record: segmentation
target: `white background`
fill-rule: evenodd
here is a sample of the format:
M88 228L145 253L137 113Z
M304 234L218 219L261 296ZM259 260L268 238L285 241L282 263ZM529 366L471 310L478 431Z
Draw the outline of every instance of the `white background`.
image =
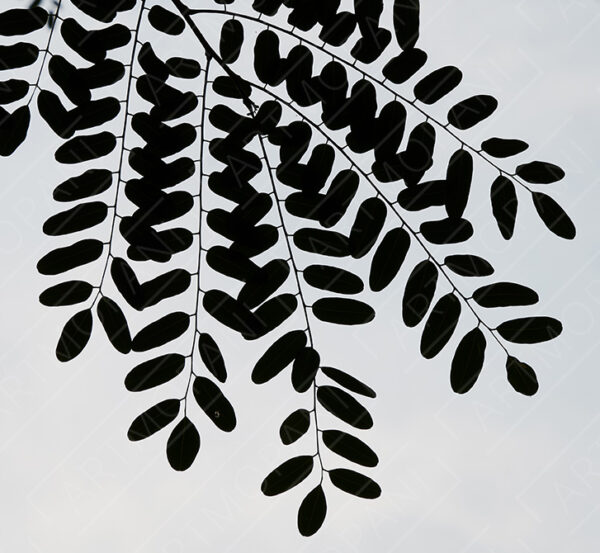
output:
M379 392L369 404L376 426L362 436L380 456L380 465L369 473L384 488L382 498L373 502L355 499L327 485L329 512L323 529L310 541L299 536L295 527L296 508L311 486L307 483L277 498L265 498L259 490L263 476L292 454L313 453L312 435L287 450L277 440L278 425L289 412L311 401L294 393L285 377L259 388L250 384L250 371L265 343L256 348L222 332L231 379L224 389L238 411L238 427L232 435L221 435L197 412L203 447L192 469L182 474L171 471L164 455L165 432L141 443L129 444L125 433L132 419L165 393L133 396L123 388L123 378L135 361L115 354L97 327L83 356L64 366L55 361L53 350L68 310L42 308L36 298L50 282L36 273L36 260L58 243L41 235L41 223L56 210L50 191L70 173L51 162L57 142L39 123L18 155L2 161L0 240L2 296L0 386L0 551L82 553L113 551L174 553L206 549L221 552L304 550L331 552L443 551L447 553L551 553L595 551L600 545L600 431L598 352L600 304L600 264L598 257L600 78L600 5L596 0L450 1L422 1L421 47L429 53L428 69L455 63L466 75L460 88L439 109L443 115L453 101L478 93L492 93L501 103L493 118L467 137L475 144L490 135L523 138L532 145L521 160L544 159L565 167L567 178L542 190L555 196L578 224L577 240L565 242L546 231L524 196L514 240L504 243L491 221L488 193L493 176L480 162L469 209L477 232L471 251L491 259L499 278L520 281L538 290L542 302L531 312L555 316L564 322L564 335L550 344L514 349L537 370L541 387L534 399L516 395L505 381L503 355L490 343L484 371L475 388L465 396L453 395L448 379L451 350L429 362L418 355L419 329L405 330L400 317L402 278L391 290L372 299L379 313L374 323L356 332L318 327L318 342L324 362L357 374ZM174 47L169 40L162 47L200 50L187 33ZM219 25L196 18L214 44Z

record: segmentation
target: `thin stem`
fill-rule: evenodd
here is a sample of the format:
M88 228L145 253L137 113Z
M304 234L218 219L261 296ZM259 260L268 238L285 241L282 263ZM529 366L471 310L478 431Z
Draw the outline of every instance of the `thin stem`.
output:
M173 4L181 14L181 15L200 42L207 56L215 60L223 69L230 78L234 81L235 85L239 92L247 109L250 110L255 107L251 100L244 92L241 84L242 79L234 72L230 68L213 48L196 25L191 16L195 12L180 1L182 0L172 0Z
M485 327L508 356L509 354L507 349L491 327L484 322L465 296L457 287L440 262L435 258L417 232L408 224L392 202L381 192L366 172L358 166L345 150L322 130L321 126L315 123L292 104L266 88L250 81L245 80L250 86L263 92L285 105L324 136L350 163L365 179L392 210L443 275L455 292L469 308L480 325ZM239 85L239 76L232 71L215 52L191 18L191 14L202 13L228 14L265 24L262 20L242 14L212 10L192 10L183 5L180 0L172 0L203 46L208 56L212 56L235 82L242 97L243 102L254 120L255 114L255 105ZM502 174L506 174L502 169L483 156L480 151L464 142L444 125L430 116L413 102L398 94L381 81L374 78L338 56L307 40L302 39L307 43L358 72L364 77L378 84L413 107L430 120L445 130L465 147L470 149L495 168ZM263 139L259 136L263 154L269 170L269 174L286 241L303 305L311 345L313 344L306 304L302 292L296 264L293 257L289 234L285 228L285 224L270 165L268 161ZM319 433L317 414L317 384L313 381L313 410L315 422L317 453L321 469L321 483L323 478L324 469L320 452ZM285 29L269 23L271 27L296 37L295 34ZM522 182L514 180L531 192Z
M385 89L396 97L400 99L424 116L430 121L442 129L461 144L461 148L466 147L494 168L502 175L509 177L530 193L533 191L513 173L508 173L495 163L482 154L481 150L468 144L449 128L449 124L441 122L427 113L423 108L416 104L416 100L411 100L396 91L386 84L386 79L382 80L374 77L354 64L324 47L308 39L299 36L288 29L246 14L231 11L225 12L212 9L197 9L188 11L192 14L207 14L226 15L255 22L298 39L307 45L320 51L327 56L360 74L362 78L366 79Z
M40 83L45 65L45 62L49 53L51 43L55 28L62 2L62 0L59 0L57 4L55 13L56 17L53 16L48 39L42 60L40 70L38 74L37 78L33 86L30 97L26 105L29 106L31 103L37 90L39 90L39 83Z
M293 250L290 239L291 234L287 231L284 215L281 206L281 201L278 194L272 168L269 162L263 136L258 135L263 156L267 167L273 195L281 223L281 229L284 236L289 255L289 262L291 263L298 290L298 294L300 298L306 323L307 333L310 346L314 348L314 342L308 312L308 305L304 296L299 275L300 272L294 257ZM315 434L317 456L320 467L320 484L323 480L324 470L323 462L320 450L320 443L317 410L317 393L316 374L312 384L313 392L313 404L312 413L314 414ZM253 119L255 116L253 107L250 112Z
M125 140L128 128L128 115L131 96L133 69L138 42L137 38L140 32L146 0L142 0L140 9L134 34L134 39L129 67L129 71L127 88L125 102L125 111L122 134L122 145L119 165L116 174L116 188L114 204L115 208L113 211L111 229L108 241L108 249L106 261L103 269L94 304L102 293L102 289L106 276L114 245L113 240L118 219L116 215L119 198L120 187L123 181L122 177L125 157Z
M308 124L323 135L349 162L354 169L359 172L377 193L380 198L391 208L403 225L411 234L452 287L454 292L463 300L475 317L480 325L484 326L495 340L506 353L508 355L508 350L497 335L495 330L485 323L463 293L460 291L445 269L443 264L439 262L431 252L421 237L419 232L416 231L410 226L396 207L379 189L368 174L355 162L349 154L318 125L298 109L290 102L283 99L276 94L270 91L264 87L253 82L247 81L250 86L267 94L293 111Z
M247 108L251 117L255 120L255 110L256 106L244 91L240 85L241 78L231 70L214 50L210 45L193 21L191 15L194 11L185 6L180 0L172 0L173 3L192 30L204 48L208 59L214 59L234 81L242 97L242 101ZM311 347L314 345L307 305L304 298L298 274L299 272L293 255L293 251L290 241L290 236L285 227L285 223L280 205L280 201L277 194L276 187L271 168L268 160L263 138L259 135L260 144L263 152L263 156L267 165L273 193L279 214L283 231L286 241L298 288L299 293L302 303L307 326L307 333ZM317 453L321 469L321 481L322 483L324 470L320 451L319 436L319 432L316 409L316 397L317 387L316 382L313 382L313 411L315 418L315 425ZM208 74L205 82L208 83ZM187 404L187 391L185 400Z
M204 155L205 133L205 125L207 102L207 96L211 58L207 52L207 57L205 76L203 85L201 113L200 132L199 180L198 209L198 261L196 269L197 285L195 298L194 317L194 329L192 339L192 345L190 353L190 373L184 398L184 416L187 412L187 404L190 388L194 374L194 349L196 342L196 337L199 333L198 326L198 311L200 302L201 288L201 262L203 249L202 246L202 224L203 208L202 187L204 180Z

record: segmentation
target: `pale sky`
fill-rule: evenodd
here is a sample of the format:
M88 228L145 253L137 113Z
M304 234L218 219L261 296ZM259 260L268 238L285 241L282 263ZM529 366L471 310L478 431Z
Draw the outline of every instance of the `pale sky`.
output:
M453 102L480 92L495 95L501 103L493 118L465 135L473 145L492 135L525 139L532 147L515 161L546 160L562 166L568 175L562 182L543 188L562 204L578 226L577 240L568 243L547 232L524 197L513 241L504 242L492 222L488 196L493 173L478 163L468 210L477 234L464 250L487 257L497 269L496 278L520 282L536 289L542 301L532 309L490 315L490 321L541 313L562 319L565 329L560 338L545 345L514 347L514 351L537 370L541 391L532 399L515 394L506 382L502 352L489 343L484 371L474 389L464 397L453 394L448 381L452 347L430 362L418 354L419 329L407 330L400 320L404 273L387 292L370 297L378 316L368 327L350 331L317 325L317 342L324 362L358 375L377 391L378 398L367 402L376 426L360 436L377 452L381 464L368 472L384 489L380 500L359 500L327 485L329 512L323 529L312 539L300 538L295 527L298 504L314 484L308 482L274 499L262 496L259 485L266 474L290 456L314 452L310 436L287 448L278 441L278 426L290 412L311 402L293 392L285 376L261 388L250 384L251 367L270 342L248 345L207 318L202 319L224 346L230 377L224 389L237 410L238 426L230 436L218 432L200 411L193 413L203 440L199 456L190 471L177 474L168 467L164 451L168 430L140 443L129 443L125 433L133 417L167 395L164 389L134 395L124 390L123 379L136 360L116 355L97 326L87 349L77 360L63 366L53 357L57 337L71 310L43 308L37 301L40 291L56 282L36 274L37 259L60 242L41 235L43 221L60 208L51 200L51 189L78 169L58 167L51 158L58 141L40 122L15 157L2 160L0 251L2 263L2 362L0 366L0 519L0 551L69 553L140 552L175 553L206 549L221 553L300 551L378 553L405 551L457 553L587 553L600 547L600 414L599 403L600 262L597 251L600 160L597 135L600 124L600 3L596 0L422 1L421 47L429 53L428 69L455 63L464 73L463 85L431 112L444 115ZM189 34L177 39L162 39L156 49L165 57L200 50ZM218 35L218 20L196 19L213 44ZM449 156L451 144L441 142L437 160ZM474 322L465 317L458 330L469 331ZM246 27L249 45L258 27ZM423 255L414 249L409 260L417 263ZM142 328L142 320L133 316L133 328ZM431 171L443 172L443 161ZM181 390L179 379L169 390ZM412 85L399 88L410 95Z

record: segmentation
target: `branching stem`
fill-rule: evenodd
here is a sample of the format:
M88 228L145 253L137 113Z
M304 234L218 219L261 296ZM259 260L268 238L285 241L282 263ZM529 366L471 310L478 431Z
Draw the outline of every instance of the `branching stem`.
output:
M199 174L200 178L198 200L198 215L199 219L198 226L198 261L196 269L197 286L195 295L194 322L191 351L189 355L190 359L190 372L185 394L183 399L184 405L184 416L187 412L187 405L189 393L194 374L194 349L196 342L196 337L199 333L198 326L198 313L202 291L201 281L202 251L203 253L202 242L203 232L202 227L203 205L202 188L204 180L204 155L205 133L205 126L207 102L206 98L208 89L209 73L211 61L211 57L207 53L206 60L205 77L203 85L201 113L200 120L200 143Z
M324 136L326 140L334 146L349 162L354 169L359 172L370 185L381 199L388 205L398 218L402 224L409 232L419 244L429 258L436 266L451 286L453 290L463 301L476 318L479 324L488 330L491 335L504 351L509 356L508 350L496 333L497 332L484 322L465 295L458 288L442 264L436 259L422 239L420 233L410 226L398 210L395 203L391 202L379 189L373 181L368 173L357 164L348 153L317 124L293 105L293 103L282 98L278 95L270 91L266 87L250 81L247 81L250 86L267 94L293 111L308 124Z
M115 209L113 210L111 228L108 241L108 249L106 261L103 269L97 293L93 303L95 304L98 299L102 294L102 288L104 283L111 258L114 244L113 240L118 219L116 215L119 201L119 195L121 186L125 157L126 148L124 146L128 128L128 118L133 79L133 70L138 42L137 38L140 32L146 0L142 1L134 33L134 37L129 67L129 71L126 95L124 103L124 112L122 136L122 145L118 168L116 172L116 186L115 199L113 203Z
M462 148L466 147L495 169L502 175L510 178L530 193L533 191L513 173L508 173L490 159L483 155L480 149L472 146L463 140L453 131L449 127L449 123L443 123L430 115L422 108L417 104L416 100L411 100L396 91L387 84L385 79L379 79L371 75L359 67L324 47L308 39L299 36L294 32L288 29L250 15L231 11L222 11L211 9L195 9L188 12L192 14L202 14L225 15L255 22L278 31L299 40L303 43L321 52L325 55L351 69L359 73L361 77L372 82L386 90L398 98L417 111L460 143Z
M39 73L35 82L32 86L33 86L30 97L26 105L29 106L34 98L35 94L40 88L39 86L46 63L45 64L49 52L55 28L62 2L62 0L58 0L56 7L55 15L52 19L48 40L44 52Z
M314 347L314 343L308 311L308 306L303 293L301 282L299 275L300 271L295 260L290 239L291 234L287 230L283 212L281 208L281 201L278 194L275 179L273 176L273 170L268 160L267 154L267 150L264 143L264 138L259 134L259 138L261 149L267 168L274 198L281 224L282 233L285 238L286 244L289 254L289 262L291 263L298 290L298 294L301 302L305 319L308 338L310 347ZM323 480L324 470L323 462L320 450L320 442L317 409L317 393L316 374L312 384L313 398L313 405L312 412L314 416L316 447L316 453L320 466L320 484ZM251 109L251 117L255 117L254 109Z
M192 14L198 12L187 7L179 0L171 0L196 36L205 50L207 57L214 59L235 83L250 116L254 119L256 106L239 84L241 80L220 57L215 51L191 18ZM307 332L311 348L314 344L307 305L303 294L299 276L299 271L293 255L293 250L290 243L290 234L287 232L271 168L267 158L267 154L262 136L259 135L261 147L269 173L273 193L281 221L282 227L289 253L298 289L302 304L307 326ZM317 384L313 381L313 410L315 422L317 453L321 470L320 479L322 483L324 471L323 464L320 452L319 433L316 404Z

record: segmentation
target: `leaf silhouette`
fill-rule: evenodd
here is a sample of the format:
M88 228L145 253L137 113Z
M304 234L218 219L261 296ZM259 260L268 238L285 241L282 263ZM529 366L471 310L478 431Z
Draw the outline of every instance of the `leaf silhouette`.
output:
M4 36L25 35L41 29L46 26L48 18L48 12L40 6L27 9L18 8L8 10L0 14L0 35Z
M462 72L457 68L453 66L447 66L436 70L428 75L418 82L414 89L414 94L417 99L426 104L434 104L458 86L462 80Z
M226 381L227 377L227 372L223 356L220 349L215 341L209 333L201 333L198 338L198 349L202 360L209 372L222 383Z
M325 322L346 325L354 325L365 324L372 321L375 316L374 310L367 304L354 299L340 298L323 298L316 301L313 305L313 312L317 318Z
M384 202L378 198L371 198L363 202L359 208L357 215L349 236L349 246L352 257L357 258L361 258L369 252L375 243L385 223L387 210Z
M473 174L473 157L466 151L462 149L456 151L452 156L449 162L446 177L446 193L445 204L448 217L453 218L461 218L466 208L470 192L471 183Z
M327 508L326 499L321 485L319 485L310 492L303 500L300 506L298 514L298 528L301 535L308 537L314 535L321 527L326 516Z
M555 338L562 333L562 324L556 319L549 317L525 317L508 321L499 325L497 329L501 336L507 340L516 343L537 343L547 341Z
M514 139L491 138L481 143L481 149L490 156L498 158L505 158L513 156L523 152L529 148L528 144L522 140Z
M459 394L463 394L469 391L475 384L483 367L486 344L486 340L484 334L479 328L475 328L466 334L459 343L452 361L450 380L453 391Z
M130 441L138 441L146 438L154 434L168 425L176 419L180 410L180 401L176 399L169 399L160 402L138 416L131 424L127 435Z
M419 34L420 4L419 0L394 0L394 7L393 16L395 35L400 47L404 50L412 48L418 40Z
M203 377L196 377L193 386L193 394L198 404L218 428L226 432L230 432L236 427L236 418L233 408L230 403L224 396L219 388L210 379Z
M312 385L316 375L320 367L320 356L314 348L310 347L304 347L297 355L294 360L293 364L291 377L293 386L297 392L302 393L308 390Z
M362 441L355 437L342 431L332 430L325 430L323 433L323 441L328 448L339 455L357 464L368 467L375 467L378 463L378 458L374 451Z
M518 166L516 170L517 175L528 182L538 184L548 184L556 182L564 178L565 174L561 168L553 164L546 162L535 161Z
M453 255L445 258L445 265L451 270L460 276L473 277L481 277L493 275L494 270L490 263L478 256L472 255Z
M338 418L358 429L367 429L373 426L372 418L366 409L348 393L341 389L333 386L319 386L317 393L317 398L320 404L328 411Z
M413 270L410 275L407 282L403 299L402 313L405 324L410 327L417 326L425 316L428 311L436 289L438 276L438 271L434 264L429 260L425 260L417 265Z
M289 415L283 422L280 428L280 437L283 444L286 445L293 443L306 434L310 426L310 412L304 409L298 409Z
M540 217L547 227L550 230L558 236L569 240L574 238L576 234L576 230L572 221L566 213L558 204L554 199L547 195L539 192L534 192L532 195L534 205Z
M529 305L537 303L539 298L535 291L525 286L508 282L499 282L476 289L473 294L473 298L481 307L501 307L506 306Z
M167 455L168 461L172 468L177 471L185 471L192 465L200 449L200 436L194 424L185 416L174 428L169 437L167 444Z
M140 364L130 371L125 380L125 385L128 390L134 392L144 391L161 385L174 379L184 370L185 364L185 358L179 354L167 354L149 360Z
M345 294L360 294L364 289L364 285L361 278L355 274L347 270L325 265L310 265L303 270L303 276L307 283L316 288L336 293Z
M91 295L93 288L91 284L83 281L68 281L49 288L40 294L40 303L46 306L61 306L74 305L86 301Z
M510 384L517 392L527 396L532 396L538 391L539 386L535 372L530 366L520 361L516 357L509 356L506 363L507 377Z
M112 173L105 169L90 169L80 175L71 178L58 185L54 190L53 197L56 201L67 202L83 199L100 194L108 189L112 185L113 177Z
M352 392L371 398L375 398L376 394L374 390L351 375L335 368L329 367L322 367L322 372L331 379L341 386Z
M503 237L508 240L513 236L517 213L518 205L518 200L513 182L509 179L503 176L498 176L492 185L491 194L492 210L500 231Z
M397 228L389 231L384 237L377 249L374 255L370 271L369 282L371 290L377 292L381 291L391 284L401 268L410 247L410 236L406 230L402 228Z
M458 298L452 292L441 297L433 308L427 321L424 328L421 340L421 353L425 359L430 359L436 356L445 346L451 338L458 323L461 312L461 304Z
M262 492L268 496L273 496L287 491L301 482L312 472L314 464L313 456L297 456L283 463L269 474L263 481L261 487Z
M334 469L329 471L329 476L333 485L346 492L361 498L370 499L378 498L381 494L381 489L378 484L368 477L354 471L347 469Z
M36 265L44 276L80 271L44 287L39 302L52 307L80 305L61 333L56 352L62 362L78 356L90 340L94 311L116 350L136 357L124 381L131 392L181 387L173 399L156 400L129 426L129 440L142 440L175 422L166 443L168 463L179 472L191 466L199 451L203 411L218 429L230 433L237 425L236 414L221 385L241 367L226 366L224 359L239 339L256 341L257 359L251 374L253 383L264 384L289 368L291 384L274 391L297 399L278 430L282 444L311 448L279 466L262 482L263 493L274 496L295 486L315 471L319 481L302 494L297 523L301 535L314 535L326 519L325 472L334 486L357 497L378 498L382 489L369 477L345 468L328 468L331 454L367 468L378 464L378 455L362 440L340 429L319 426L328 417L361 430L373 427L373 419L356 395L374 399L375 391L353 375L327 365L321 322L339 325L351 344L361 339L350 326L372 322L377 308L402 290L402 320L409 328L424 323L419 339L422 358L434 358L454 337L464 302L477 326L458 341L449 372L451 388L459 394L470 390L482 370L489 335L507 355L507 378L517 392L531 396L539 388L534 370L513 356L513 344L544 342L560 334L563 325L554 318L526 316L497 324L488 309L536 304L537 292L517 283L484 281L465 292L463 279L484 278L496 273L488 255L462 245L473 237L476 245L491 214L506 241L514 235L520 195L530 194L541 221L558 236L572 240L576 233L573 222L553 198L529 187L561 181L565 172L554 163L511 159L530 148L522 139L490 137L476 147L464 131L487 122L499 104L488 92L469 95L459 91L464 74L455 65L428 67L428 52L417 48L422 14L419 0L304 1L273 0L248 2L218 1L219 6L176 0L159 4L129 0L71 0L46 9L36 0L28 7L0 11L0 70L0 155L10 157L43 120L59 141L53 159L67 170L51 194L60 205L42 228L51 238L85 232L85 238L57 241ZM476 209L470 198L486 169L491 171L491 213ZM399 279L412 247L414 255L403 285ZM137 354L170 344L169 349L144 358ZM223 326L223 339L214 326Z
M52 236L57 236L81 231L96 225L104 221L107 215L107 206L101 202L85 203L60 213L51 217L44 223L43 230L45 234Z
M59 361L64 362L70 361L79 355L88 343L91 335L93 321L90 308L79 312L69 319L62 331L56 349L56 356Z
M24 141L28 133L31 117L30 111L28 106L21 106L12 113L9 113L0 106L0 156L6 157L12 155L16 150ZM2 50L0 46L0 66L2 66Z
M132 338L132 351L146 351L163 345L179 337L186 331L189 326L189 316L181 312L176 312L165 316L151 323L141 330Z
M15 69L28 66L36 62L39 55L39 48L31 43L20 42L12 45L4 45L0 46L0 67L5 70Z
M448 114L448 122L453 126L460 130L466 130L476 125L491 115L498 108L498 102L494 97L487 95L476 95L460 102L451 108Z
M120 307L112 299L103 296L99 301L97 307L98 317L111 343L115 349L121 353L126 354L131 352L132 342L128 324L126 319Z
M287 367L303 349L307 342L306 334L302 331L291 331L274 342L261 357L256 364L252 373L252 379L255 384L262 384L268 382Z
M56 275L97 260L102 254L104 247L103 243L94 239L85 239L68 246L54 250L42 257L38 263L37 268L40 273L46 275Z
M163 33L171 35L179 35L185 30L185 24L183 19L176 14L160 6L152 6L148 14L148 20L155 29Z

